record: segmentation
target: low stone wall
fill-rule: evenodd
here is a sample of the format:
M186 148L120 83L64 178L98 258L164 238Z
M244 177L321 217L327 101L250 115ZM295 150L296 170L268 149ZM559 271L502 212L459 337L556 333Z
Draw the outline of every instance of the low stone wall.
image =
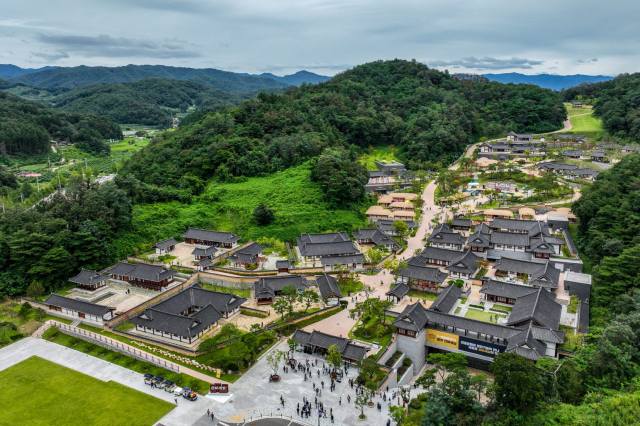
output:
M415 365L411 364L401 378L399 378L398 382L398 386L405 385L409 383L414 374L414 366Z

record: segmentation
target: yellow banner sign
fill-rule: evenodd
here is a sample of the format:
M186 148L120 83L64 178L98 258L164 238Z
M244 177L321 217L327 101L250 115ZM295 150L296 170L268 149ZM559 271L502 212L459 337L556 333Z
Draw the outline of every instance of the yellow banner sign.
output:
M454 349L458 349L459 345L459 336L441 331L431 329L427 329L427 342L438 345Z

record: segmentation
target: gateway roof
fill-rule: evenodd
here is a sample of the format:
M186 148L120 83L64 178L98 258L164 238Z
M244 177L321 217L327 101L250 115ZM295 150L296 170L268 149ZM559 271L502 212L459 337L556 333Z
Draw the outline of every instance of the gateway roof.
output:
M94 286L105 281L109 279L109 275L100 274L97 271L91 270L82 269L78 275L69 279L70 282L82 285Z
M202 229L190 227L185 233L180 236L183 238L189 238L198 240L214 242L219 243L233 243L239 241L242 237L237 236L230 232L213 231L209 230Z
M47 305L64 308L94 316L102 316L109 311L117 309L114 307L110 307L102 305L99 305L75 299L68 298L57 294L51 294L43 303Z

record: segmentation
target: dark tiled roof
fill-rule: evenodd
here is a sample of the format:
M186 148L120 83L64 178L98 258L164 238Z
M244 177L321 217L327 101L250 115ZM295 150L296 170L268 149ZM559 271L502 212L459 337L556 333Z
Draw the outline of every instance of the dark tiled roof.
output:
M252 242L251 244L238 250L236 253L240 253L253 255L257 255L259 254L267 248L265 247L264 247L255 242Z
M394 286L394 287L384 294L389 295L393 295L399 298L403 297L409 292L410 288L404 283L399 283L395 285Z
M208 246L210 247L202 248L196 248L192 251L192 255L197 256L210 256L216 253L218 250L217 248L213 246Z
M490 234L490 239L492 244L512 245L519 246L529 246L529 233L518 233L502 231L495 231Z
M542 236L539 238L532 238L530 241L530 251L536 253L555 254L555 250L551 244L561 245L565 242L554 237L548 237Z
M257 255L243 253L241 252L235 252L235 253L228 257L226 258L230 261L236 263L244 263L249 264L256 263L257 261Z
M447 270L453 272L473 274L477 271L479 267L477 263L479 261L482 259L469 250L467 252L461 255L458 259L454 259L449 265L444 268Z
M527 321L534 321L542 326L547 328L558 329L562 308L555 300L554 296L546 290L540 287L537 292L518 298L513 306L512 311L508 319L507 325L515 325Z
M600 174L600 172L587 168L579 168L581 169L576 169L571 171L570 173L571 175L584 176L596 176Z
M216 308L220 313L230 312L245 303L248 299L234 295L236 294L207 290L196 284L183 290L154 306L153 309L164 312L177 315L191 307L196 306L201 308L210 305Z
M125 262L120 261L112 268L106 271L106 273L114 275L125 276L126 276L128 272L132 270L136 265L131 263Z
M546 351L546 345L542 342L534 338L532 330L533 326L529 324L519 333L509 340L506 350L506 352L514 352L530 360L536 360L545 355Z
M399 248L401 247L399 243L385 234L385 233L378 228L360 228L359 230L353 233L354 238L359 240L362 239L371 239L375 245L393 245Z
M218 319L222 318L222 314L209 305L193 316L189 317L173 314L157 310L153 308L145 310L142 315L127 320L133 324L188 338L194 337L217 321ZM198 318L195 317L200 314Z
M426 259L433 259L447 261L451 262L452 261L460 259L461 255L460 251L444 249L428 246L427 245L421 254L422 257Z
M109 275L100 274L97 271L91 270L82 269L78 275L69 279L70 282L83 285L94 286L105 281L109 278Z
M533 220L516 219L494 218L490 226L492 229L503 229L517 231L528 231L530 236L534 236L544 232L544 235L549 235L548 226L544 223L539 221Z
M578 332L585 334L589 333L589 303L584 302L580 300L578 310Z
M472 226L472 222L471 219L455 218L452 221L452 226L470 227Z
M213 261L209 258L206 258L196 261L196 264L199 265L203 267L207 267L212 265L213 263Z
M509 257L502 257L496 261L494 265L494 269L499 270L512 272L517 273L522 273L533 274L541 270L543 266L541 263L537 263L526 261L508 258Z
M99 305L75 299L68 298L57 294L51 294L43 303L47 305L64 308L94 316L102 316L110 310L115 310L115 308L102 305Z
M550 288L557 288L559 281L561 271L557 269L548 261L540 270L532 274L529 278L529 284L531 285Z
M392 324L393 326L418 332L424 328L428 320L426 309L418 302L417 302L412 305L408 305Z
M353 254L355 255L339 256L327 256L321 258L321 262L322 266L328 266L346 264L351 264L358 263L363 264L365 260L364 255L360 254Z
M280 291L285 287L292 286L296 288L296 290L305 290L309 288L306 278L299 275L284 275L280 276L273 276L260 278L254 285L255 297L275 297L275 293Z
M395 231L395 227L394 224L395 220L391 219L378 219L376 223L379 229L384 232L393 231L391 230ZM407 225L408 229L413 229L418 227L419 225L417 224L413 221L404 221Z
M427 241L429 242L450 244L463 245L466 243L466 239L461 234L452 232L441 232L437 233L434 231Z
M325 333L320 332L315 330L311 333L297 328L292 337L295 340L301 345L306 345L317 346L328 350L333 345L337 346L340 350L343 357L355 360L359 360L365 357L367 352L366 348L352 343L349 339L335 336Z
M316 281L321 297L326 299L335 295L340 298L344 297L343 296L335 278L325 273L325 274L317 278Z
M490 295L516 299L537 292L537 289L533 287L522 285L513 284L495 280L489 280L481 287L480 293Z
M291 262L288 260L277 260L276 263L276 268L278 269L291 268Z
M224 232L207 230L196 228L190 227L187 232L181 235L182 238L191 238L199 240L208 241L219 243L233 243L239 241L242 237L237 236L230 232Z
M489 239L491 234L487 233L479 232L476 227L476 232L470 235L467 241L466 245L473 247L489 248L491 245Z
M591 157L600 158L608 157L608 155L606 153L602 152L594 152L590 154Z
M584 155L584 152L580 150L567 150L562 153L565 156L580 156Z
M398 275L412 279L437 283L443 283L448 276L448 273L442 272L438 267L428 267L418 261L413 261L416 263L410 263L411 259L407 262L407 266L399 271Z
M339 242L350 241L350 240L346 232L332 232L328 233L304 234L298 239L304 243L322 243Z
M178 272L171 270L167 269L163 266L150 264L141 262L134 265L132 269L124 274L128 277L138 279L156 282L159 282L176 274ZM112 271L109 272L113 273Z
M173 246L179 243L173 238L169 238L171 239L164 240L157 243L152 247L154 248L165 249L172 246Z
M352 240L335 242L321 242L317 243L309 242L304 242L301 238L297 238L297 243L302 256L329 256L334 255L357 254L358 250Z
M429 309L435 311L444 313L448 313L453 307L462 293L461 289L455 285L450 285L447 287L443 288L437 299L433 302Z
M359 360L365 358L367 354L367 350L365 347L351 343L348 343L342 353L342 356L348 359L355 360Z

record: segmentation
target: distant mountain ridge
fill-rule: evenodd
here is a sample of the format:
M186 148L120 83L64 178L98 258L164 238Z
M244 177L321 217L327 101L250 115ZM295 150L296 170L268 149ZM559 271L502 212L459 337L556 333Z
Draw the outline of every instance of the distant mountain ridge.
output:
M245 76L230 72L213 69L201 69L155 65L129 65L118 67L91 67L87 66L63 67L45 70L11 78L10 81L23 83L31 86L46 87L60 87L71 88L98 83L109 83L114 84L137 81L147 78L155 77L168 79L193 81L204 85L210 88L231 92L242 92L270 88L284 88L289 86L288 84L268 78Z
M576 86L582 83L591 83L611 80L615 77L598 75L596 76L576 74L578 75L555 75L549 74L527 75L519 73L506 73L502 74L482 74L492 81L496 81L502 83L511 83L520 84L518 83L534 84L546 88L558 91Z
M42 71L57 68L55 67L47 66L39 68L22 68L15 65L9 64L0 64L0 78L10 78L17 77L28 74Z
M237 73L240 75L247 76L251 76L265 78L269 78L278 81L291 85L299 86L304 82L312 84L316 84L321 83L327 81L333 77L320 75L305 70L301 70L293 74L282 76L278 76L271 73L263 73L258 75L254 74L242 73Z

